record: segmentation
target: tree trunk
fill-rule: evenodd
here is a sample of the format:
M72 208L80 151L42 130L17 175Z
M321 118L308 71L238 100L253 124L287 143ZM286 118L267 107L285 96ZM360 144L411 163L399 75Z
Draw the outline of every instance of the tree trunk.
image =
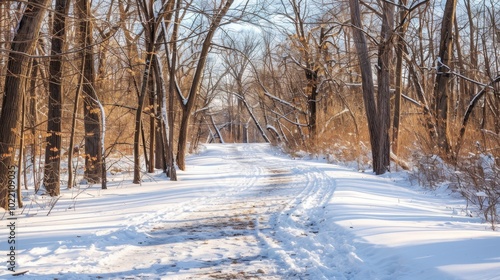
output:
M177 60L177 43L178 31L180 23L179 21L180 7L181 2L177 0L175 6L176 4L174 19L174 25L172 28L172 36L170 44L172 49L171 56L171 61L169 67L169 76L168 99L168 136L168 147L169 147L167 159L168 159L168 175L171 181L176 181L177 179L176 167L173 149L174 145L174 127L175 121L174 100L176 97L176 82ZM167 30L165 25L163 23L162 28L165 39L167 38L166 34ZM167 45L165 48L168 49Z
M236 123L237 121L236 129L237 127L236 136L236 142L240 143L244 143L243 138L243 121L244 123L243 116L243 106L242 102L239 98L237 101L237 112ZM243 87L241 83L241 79L238 82L238 93L242 95L244 94L243 91Z
M151 61L153 58L151 43L149 45L146 57L145 68L143 74L143 78L142 82L141 91L139 94L138 106L137 107L135 119L134 144L134 173L133 184L139 184L141 179L140 172L140 140L142 129L142 113L144 106L145 99L147 94L148 81L150 77L151 65ZM144 145L145 145L144 137L143 139Z
M0 30L8 30L8 24L7 20L8 16L7 11L9 11L10 10L6 8L7 4L5 0L0 3ZM7 49L6 46L8 40L6 32L0 32L0 49ZM0 59L0 69L4 69L6 60L6 56L1 54Z
M309 132L310 138L314 143L317 138L317 104L318 100L317 100L319 92L317 87L318 85L318 70L305 69L305 73L307 81L308 98L309 122L308 121L309 128ZM314 63L310 66L314 67Z
M454 153L454 159L458 159L459 154L460 150L466 130L467 125L471 114L474 108L477 104L488 91L490 87L494 86L498 83L500 83L500 75L499 75L492 81L487 85L486 85L476 94L473 97L470 101L466 111L463 118ZM485 99L485 103L487 102Z
M23 96L22 105L21 121L20 142L19 147L18 164L17 185L16 196L18 208L22 208L23 207L22 198L22 191L21 185L22 187L21 180L22 176L21 175L23 171L26 172L23 169L23 162L25 150L25 132L24 134L25 128L26 106L25 102L26 98L27 97Z
M381 171L384 169L388 170L390 163L390 143L389 139L390 119L390 100L391 70L391 64L393 56L393 42L394 16L394 5L391 3L383 2L383 7L381 33L381 41L379 42L378 65L378 75L377 114L379 125L379 150L378 166L374 169ZM375 158L374 160L374 167L375 165Z
M154 55L153 65L156 78L156 86L158 94L157 101L159 123L158 138L158 145L162 145L156 148L161 152L157 154L157 159L162 162L157 162L157 168L162 168L167 175L167 177L169 173L168 168L168 157L171 156L171 150L169 146L168 139L168 130L169 132L168 119L166 93L166 83L163 77L163 68L159 56Z
M164 86L165 82L162 76L163 74L159 65L160 61L156 54L153 61L153 69L155 77L156 77L155 81L156 93L157 91L154 107L155 105L155 120L156 124L155 129L155 163L154 165L156 169L166 170L166 156L165 141L164 137L165 133L163 132L164 128L162 117L162 111L163 99L165 92Z
M97 183L101 182L102 176L102 148L100 111L98 99L96 91L95 74L95 59L92 46L93 44L93 31L91 19L91 14L90 0L78 0L76 3L77 12L81 21L80 26L81 45L86 47L82 50L84 58L84 82L82 88L84 107L85 152L85 171L84 175L89 183Z
M222 20L231 6L234 0L227 0L223 5L221 2L221 9L214 11L217 13L211 23L206 36L203 42L199 60L198 61L191 85L186 105L183 106L181 122L178 142L177 159L177 164L181 170L185 170L185 160L188 136L189 132L189 124L192 112L197 99L202 80L203 73L210 48L212 44L212 39Z
M79 79L75 93L75 97L73 106L71 127L69 147L68 150L68 183L67 188L69 189L73 187L74 183L74 174L77 174L73 170L73 152L75 147L74 140L75 133L77 124L77 114L79 106L79 101L82 90L84 79L84 73L83 75L85 64L84 62L85 58L83 55L81 57ZM85 44L83 47L86 48Z
M409 23L410 22L406 19L408 15L408 11L404 8L400 8L399 17L399 22L400 26L397 30L398 35L397 39L396 56L396 63L395 76L396 80L395 91L394 116L393 123L392 150L395 155L399 155L399 132L401 112L401 100L403 88L403 73L402 69L405 39L405 34ZM400 0L400 4L403 6L407 6L407 0Z
M14 154L17 136L19 132L18 122L21 112L22 99L24 94L29 58L26 54L30 54L36 42L36 36L38 35L46 8L50 1L48 0L32 0L27 3L25 11L20 21L10 49L4 86L4 93L0 118L0 158L0 208L8 209L9 205L8 200L9 191L8 186L8 181L9 169L14 165Z
M183 112L179 129L178 147L177 154L177 164L180 170L185 170L185 159L187 146L188 132L190 118L190 114L188 110L184 111ZM195 97L190 97L193 98Z
M417 70L415 70L414 61L413 61L405 55L407 53L406 46L404 53L406 62L407 62L410 79L411 79L415 88L416 93L419 100L422 105L422 111L424 119L425 127L426 127L430 137L430 139L434 141L437 135L435 123L435 119L432 114L429 104L425 96L424 90L421 82L420 82Z
M155 161L156 137L156 103L155 82L155 78L154 71L150 71L151 76L149 80L149 87L148 85L149 91L149 160L148 173L154 173L155 169L155 165L156 165ZM157 60L153 57L152 63Z
M155 137L155 160L154 167L157 169L161 169L165 170L166 166L166 162L164 159L166 152L164 143L163 134L162 130L163 124L160 113L159 112L159 107L157 103L158 108L157 113ZM159 94L157 102L160 100L161 96Z
M221 144L224 144L225 142L221 133L220 130L216 124L212 114L211 113L210 118L211 122L215 130L216 134L217 138L218 137Z
M39 173L37 167L37 162L36 157L38 153L38 141L36 125L38 122L37 89L36 80L39 64L37 59L32 59L31 74L30 90L29 115L28 122L31 129L31 135L32 139L31 146L31 157L30 159L32 167L32 172L33 182L35 193L37 193L40 187Z
M66 16L69 10L69 3L65 0L57 0L53 20L53 26L51 48L51 56L49 68L50 73L48 107L47 133L45 157L44 178L44 185L48 195L57 197L60 193L60 170L61 156L62 108L62 53L64 48L65 38L65 22Z
M239 96L237 97L241 100L254 123L260 133L262 137L265 141L267 143L271 143L270 139L267 136L264 129L260 124L257 118L253 112L250 106L244 97L245 96Z
M452 80L450 69L453 56L453 25L455 20L457 0L447 0L446 2L441 29L441 35L439 52L437 62L437 71L434 90L435 101L434 112L436 118L437 144L440 154L444 158L449 158L451 148L448 133L448 120L450 101L449 95L450 93L450 84Z
M358 59L360 66L362 81L362 86L363 98L368 124L373 163L373 169L376 174L385 174L386 168L383 164L382 155L380 155L380 148L383 143L381 143L379 118L377 115L377 111L375 98L374 85L369 54L366 39L362 29L361 14L358 0L349 0L351 17L353 37L358 55Z

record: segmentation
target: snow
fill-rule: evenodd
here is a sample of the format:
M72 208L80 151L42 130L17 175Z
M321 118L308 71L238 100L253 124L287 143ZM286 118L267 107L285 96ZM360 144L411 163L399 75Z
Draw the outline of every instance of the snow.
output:
M16 272L29 271L17 279L315 279L500 279L500 234L476 217L470 217L464 200L444 189L430 191L410 184L402 172L377 176L314 160L293 159L267 144L210 144L199 154L188 157L188 171L179 171L179 182L171 182L160 173L150 176L150 181L137 185L131 184L127 172L109 176L108 190L102 190L97 186L83 186L78 190L65 190L49 214L54 199L31 195L23 212L16 210ZM7 261L7 233L4 226L0 234L2 254ZM0 275L2 279L12 273L5 268Z

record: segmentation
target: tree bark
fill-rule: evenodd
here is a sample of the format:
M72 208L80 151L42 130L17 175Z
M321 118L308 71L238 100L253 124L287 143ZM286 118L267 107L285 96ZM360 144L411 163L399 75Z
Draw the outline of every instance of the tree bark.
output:
M213 37L219 26L223 18L235 0L227 0L220 8L211 23L206 36L203 42L199 60L198 61L191 85L186 104L183 107L178 143L177 158L177 162L178 166L181 170L185 170L185 160L189 130L189 124L192 112L197 99L202 80L207 58L212 42Z
M21 123L20 140L19 149L18 162L17 166L18 166L17 182L16 197L18 208L22 208L23 207L22 198L21 177L22 179L21 173L26 173L26 172L23 168L23 162L25 151L25 126L26 110L26 106L25 102L26 98L27 97L23 96L22 104L21 117Z
M82 90L84 79L84 73L83 75L85 64L84 62L85 58L82 54L81 59L80 65L79 79L75 93L75 97L73 105L72 118L71 126L70 139L68 151L68 183L67 188L69 189L73 187L74 183L74 174L77 173L73 171L73 157L74 153L73 153L75 146L75 138L74 140L76 130L77 122L77 114L79 106L79 101ZM87 46L83 46L84 48Z
M149 87L148 85L149 91L149 160L148 173L154 173L156 164L155 161L156 155L155 151L156 147L156 110L156 101L155 78L158 79L155 75L153 66L150 72L151 76L149 80ZM153 56L152 63L157 60Z
M444 158L449 158L451 148L449 139L448 130L449 112L450 100L449 96L450 92L450 84L452 80L450 69L453 56L453 25L455 21L457 0L447 0L446 2L441 29L441 35L440 44L437 62L437 72L435 81L434 94L435 100L434 113L436 118L437 144L440 154Z
M478 93L474 95L470 101L466 111L462 120L462 122L454 153L454 159L458 159L459 154L460 150L466 130L467 125L469 121L470 116L474 108L484 95L488 92L489 88L500 82L500 76L497 76L496 78L487 85L484 86Z
M140 139L142 128L142 113L144 106L145 99L147 94L148 81L150 77L151 65L151 61L153 58L153 52L151 44L149 44L146 57L145 67L143 73L143 77L141 89L139 96L138 104L136 112L135 120L134 143L134 173L133 184L139 184L141 179L140 172Z
M45 155L44 180L44 185L48 195L57 197L60 193L60 169L61 157L62 109L62 73L63 69L62 64L62 55L66 38L65 23L66 16L69 10L69 3L65 0L57 0L55 4L55 12L53 18L53 25L51 45L51 57L49 67L50 74L49 85L48 111L46 148Z
M402 69L405 39L405 35L409 22L407 19L408 14L408 10L400 7L399 18L399 22L400 26L397 30L396 62L395 76L396 80L395 91L394 116L393 123L392 150L395 155L399 155L399 132L401 112L401 100L403 88L403 73ZM407 6L407 0L400 0L400 4L403 6Z
M6 12L10 10L6 8L7 4L5 0L0 3L0 30L8 30L8 24L6 19L8 15ZM8 40L6 32L0 32L0 49L6 49L6 45ZM6 56L1 54L0 59L0 69L4 69L6 61Z
M40 183L36 157L39 152L38 149L38 141L36 126L38 122L38 118L37 93L36 77L38 72L39 64L37 59L32 59L31 74L30 90L29 113L28 122L30 127L32 140L31 145L31 157L30 159L32 167L32 174L33 182L35 193L39 191L40 187Z
M307 80L308 100L309 120L308 122L310 139L313 141L313 144L317 144L315 142L317 138L317 126L318 120L317 113L318 93L319 95L318 88L318 72L315 68L314 70L310 69L305 69L305 75ZM313 62L310 67L316 67Z
M0 118L0 208L8 209L9 205L8 200L9 191L8 186L8 179L9 169L14 165L14 154L16 143L16 139L19 132L18 122L20 117L22 101L24 94L29 58L26 54L30 54L36 42L36 37L39 32L45 11L50 1L48 0L30 0L20 21L10 49L7 66L7 72L4 85L4 95L2 103L2 109Z
M376 174L383 174L387 170L383 163L382 156L380 153L382 144L380 135L381 127L378 119L374 88L374 84L366 38L363 32L362 27L360 8L358 0L349 0L350 8L353 37L356 48L361 71L363 99L367 117L373 163L373 169Z
M162 164L158 163L158 168L162 168L168 177L169 172L168 168L169 158L172 154L168 141L169 136L168 135L169 128L168 119L166 93L167 95L166 83L163 77L164 74L160 59L156 54L154 57L153 65L156 78L156 84L158 95L157 99L158 105L158 113L159 119L158 121L159 125L158 138L159 142L157 143L162 146L157 148L162 151L157 158L160 158Z
M78 0L76 3L77 12L81 21L80 26L81 45L85 47L82 52L84 59L84 82L82 88L84 107L85 152L85 170L84 175L89 183L97 183L101 182L102 176L102 141L100 111L99 103L96 91L95 74L95 56L92 47L93 44L91 14L90 0Z
M175 121L174 100L177 96L176 91L176 82L177 60L177 43L178 31L180 23L180 18L179 18L181 2L178 0L175 3L174 24L172 28L172 36L170 44L171 48L171 59L169 67L169 76L168 99L168 111L167 115L168 119L168 153L167 157L168 161L168 175L171 181L176 181L177 179L176 166L174 154L173 150L174 146L174 127ZM166 34L167 30L165 24L162 24L162 29L165 39L167 38ZM168 46L166 44L165 48L168 50Z
M385 1L383 4L382 23L381 30L381 38L379 43L378 62L378 76L377 80L378 84L377 105L377 113L378 121L380 125L378 135L380 143L378 148L380 149L378 162L376 165L374 160L374 166L377 165L376 170L382 171L384 169L388 169L390 165L390 143L389 139L390 119L390 97L391 74L392 70L391 64L393 57L393 40L394 18L394 5Z

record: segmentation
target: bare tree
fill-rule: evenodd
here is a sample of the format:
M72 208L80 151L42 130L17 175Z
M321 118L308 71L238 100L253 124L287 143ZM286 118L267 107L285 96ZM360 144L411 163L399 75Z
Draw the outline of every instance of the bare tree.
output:
M389 100L390 71L389 66L391 50L393 10L392 4L384 2L382 18L381 42L379 42L378 81L379 91L377 101L375 98L374 85L371 68L370 58L367 43L362 24L360 8L358 0L349 0L350 6L352 30L360 65L362 80L362 90L366 116L367 116L374 171L377 174L382 174L386 172L388 167L390 151L389 146L389 131L390 113Z
M393 51L394 47L393 42L394 16L394 4L387 2L383 2L382 7L382 16L381 34L379 43L378 55L377 80L378 86L376 116L371 117L378 117L379 127L378 135L379 141L379 148L378 159L374 158L374 169L377 174L384 173L383 169L389 167L390 163L390 143L389 139L390 121L390 88L392 79L391 74L393 69L391 65L393 57Z
M399 16L398 20L399 24L397 31L396 61L395 78L396 79L395 88L394 116L393 123L392 150L397 156L399 147L399 132L401 112L401 103L403 88L403 63L404 59L403 55L405 51L404 47L405 41L405 36L409 23L409 13L406 8L400 7ZM407 1L405 0L400 0L401 6L407 6Z
M177 164L181 170L185 170L185 158L187 150L189 127L190 121L202 81L203 74L210 49L212 45L212 40L223 19L233 3L233 0L226 0L221 2L213 12L213 18L212 18L204 39L203 38L202 47L197 61L195 70L189 90L187 95L183 97L182 108L182 113L178 143L177 156Z
M27 124L30 129L30 135L31 139L30 144L30 150L31 156L30 161L34 188L35 192L39 191L41 183L39 179L39 175L37 163L37 155L39 152L38 146L41 139L38 139L37 131L38 115L38 95L39 97L37 82L37 78L40 71L40 66L37 59L32 59L31 72L31 78L29 90L30 94L29 99L29 108L27 118ZM26 174L26 168L25 171Z
M441 35L436 67L437 71L436 76L434 92L435 101L434 112L436 120L437 138L437 145L442 156L448 158L451 150L449 136L449 119L450 93L452 78L450 74L452 65L453 51L453 26L455 21L457 1L455 0L447 0L446 3L441 26Z
M146 54L144 66L142 73L142 80L140 89L138 93L138 104L135 119L134 146L134 183L140 183L140 134L142 131L142 115L148 91L155 87L159 91L161 96L165 98L166 90L163 84L157 82L163 80L163 75L162 66L158 56L153 53L158 50L160 37L165 43L167 39L167 26L166 21L169 25L174 12L173 5L178 2L173 0L167 1L158 6L160 2L141 0L136 1L140 11L139 15L144 29ZM175 172L173 162L170 161L172 152L171 153L172 146L170 141L173 141L172 130L172 125L167 124L171 119L167 120L165 100L162 100L162 120L163 126L160 128L162 137L170 139L165 139L165 151L167 154L168 175L172 180L176 180ZM156 116L150 119L150 156L154 157L155 153L154 150L156 146L154 144L157 125ZM150 96L150 106L155 107L157 96ZM149 164L150 168L154 167L154 161L151 157ZM167 43L164 50L168 52ZM173 101L174 95L168 97ZM157 109L153 109L153 115ZM167 125L168 130L172 132L167 132Z
M60 192L60 165L61 161L62 107L62 74L63 70L62 63L62 54L64 49L65 37L66 33L65 28L65 22L69 9L69 5L68 1L62 0L56 0L53 19L53 25L51 50L50 73L48 107L47 135L47 142L45 154L44 181L43 183L47 192L51 196L57 196Z
M300 55L297 59L294 55L290 53L289 57L303 72L306 82L304 94L307 96L308 120L309 136L314 142L317 137L319 118L319 106L320 86L321 80L320 73L322 69L322 64L321 57L325 48L326 34L332 29L329 27L314 25L306 20L312 17L309 11L312 7L305 1L289 0L288 4L283 3L285 10L291 7L292 11L285 14L294 26L294 34L290 36L292 45L295 51ZM319 34L315 35L315 30L319 30Z
M151 77L153 55L157 28L156 26L158 23L155 18L153 7L153 1L145 1L136 0L141 13L140 14L143 18L143 27L145 28L146 42L146 55L140 91L138 96L138 100L135 118L134 147L134 175L133 182L136 184L140 183L141 179L140 172L140 139L142 128L142 115L149 85L149 80Z
M182 17L180 8L182 3L178 0L174 1L175 5L175 11L173 14L174 19L172 29L172 33L169 44L171 49L170 53L167 43L165 46L165 50L170 54L169 67L169 83L168 92L169 96L168 101L168 127L169 125L168 134L168 153L167 157L168 161L168 174L171 180L177 180L175 161L173 150L174 144L174 127L175 109L174 100L177 95L178 87L176 78L177 66L177 44L180 22ZM167 40L167 27L163 22L162 27L165 43ZM167 104L164 104L166 111L167 109ZM171 14L167 19L172 17Z
M27 55L31 53L36 42L37 38L45 12L50 1L46 0L29 0L27 4L25 11L20 21L12 42L9 55L7 69L7 75L5 79L4 94L0 119L0 159L0 206L7 210L9 205L8 197L9 193L7 181L8 182L9 169L12 168L14 161L14 154L17 136L19 133L18 121L21 113L22 99L23 99L29 60Z
M79 30L80 32L81 46L85 46L82 51L84 66L82 74L84 78L82 87L83 99L85 138L85 178L91 183L99 183L102 179L102 135L101 131L102 123L102 119L100 105L96 90L95 75L95 58L93 50L93 26L91 14L91 2L88 0L77 0L75 7L80 20Z
M244 128L245 119L248 119L248 115L244 113L244 102L246 92L248 92L250 87L249 82L251 81L249 65L256 57L256 51L260 44L255 35L250 33L242 36L238 35L238 37L234 39L229 38L225 40L225 44L228 49L223 52L222 57L224 67L229 75L231 88L225 90L229 90L228 102L230 118L231 123L230 128L233 140L237 142L243 142ZM236 97L236 106L232 109L234 97Z

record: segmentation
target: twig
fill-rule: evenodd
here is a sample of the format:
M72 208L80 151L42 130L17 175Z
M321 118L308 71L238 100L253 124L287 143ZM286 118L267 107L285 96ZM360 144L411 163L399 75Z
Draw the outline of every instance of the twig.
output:
M47 214L48 217L49 215L54 207L55 207L56 203L57 203L61 196L57 197L57 198L53 203L50 209L49 208L49 212Z

